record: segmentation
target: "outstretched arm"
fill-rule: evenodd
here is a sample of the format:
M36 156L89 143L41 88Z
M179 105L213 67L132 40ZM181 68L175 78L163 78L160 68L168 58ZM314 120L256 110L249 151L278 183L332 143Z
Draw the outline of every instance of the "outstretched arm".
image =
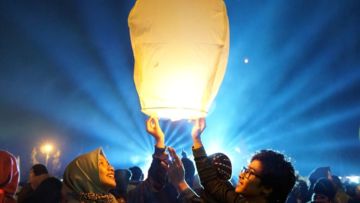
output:
M202 147L203 147L203 145L201 139L201 135L204 130L206 126L205 118L200 118L194 121L193 122L192 135L193 143L193 147L194 149L198 149Z
M172 159L172 161L169 166L168 173L168 174L170 181L173 185L178 191L180 195L179 198L182 203L197 203L204 202L199 197L189 186L185 180L185 172L183 164L181 160L176 153L175 149L168 146L168 150L170 155Z
M146 122L146 128L147 132L153 136L154 137L156 142L155 146L158 148L165 148L165 136L161 128L160 127L158 119L153 117L150 117Z
M153 159L150 167L148 171L148 180L147 180L155 191L159 191L160 190L164 187L167 182L166 174L167 172L168 165L167 160L168 162L168 156L165 152L165 146L164 139L165 141L165 136L163 132L160 127L158 119L153 117L150 117L146 122L146 126L147 132L153 136L155 140L155 151L153 155Z
M170 181L177 189L180 193L181 192L189 188L189 187L185 180L185 172L183 164L181 160L176 153L175 149L171 147L168 147L168 149L171 159L172 157L172 162L170 163L168 173Z
M212 167L210 161L207 156L206 152L201 140L201 135L204 130L206 126L204 117L194 121L194 125L192 130L193 146L193 153L196 165L197 170L202 184L207 192L214 198L219 202L240 203L245 202L244 197L239 194L236 194L233 187L218 179L216 170Z

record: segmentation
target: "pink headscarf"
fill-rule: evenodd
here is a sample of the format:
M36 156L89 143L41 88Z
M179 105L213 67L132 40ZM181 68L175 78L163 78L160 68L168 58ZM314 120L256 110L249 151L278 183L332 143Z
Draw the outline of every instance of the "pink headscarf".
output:
M10 203L15 202L15 201L13 197L15 194L19 181L19 172L16 161L15 157L10 153L9 152L0 150L0 172L1 170L0 177L0 203Z

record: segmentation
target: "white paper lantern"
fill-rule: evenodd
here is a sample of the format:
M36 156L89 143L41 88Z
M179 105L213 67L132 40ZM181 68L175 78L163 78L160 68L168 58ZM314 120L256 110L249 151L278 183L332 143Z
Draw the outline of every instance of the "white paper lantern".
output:
M142 110L145 114L157 116L161 118L179 119L205 117L210 106L218 91L225 73L229 49L229 27L225 4L222 0L137 0L129 15L128 21L135 63L134 72L134 80L140 101Z

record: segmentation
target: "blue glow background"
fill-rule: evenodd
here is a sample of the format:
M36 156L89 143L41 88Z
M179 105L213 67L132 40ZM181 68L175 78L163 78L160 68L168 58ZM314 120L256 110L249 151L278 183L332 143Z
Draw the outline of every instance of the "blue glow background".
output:
M278 0L272 1L226 0L231 30L230 54L227 72L220 90L207 119L207 128L202 138L209 153L221 151L227 153L233 161L235 177L254 151L264 148L274 148L291 156L300 175L306 175L317 166L331 166L334 173L340 175L360 175L360 149L359 135L360 117L360 0L332 1L323 0L311 1L297 1ZM31 163L31 149L46 141L53 142L62 152L61 158L62 168L76 156L102 145L111 163L117 168L139 165L146 171L153 149L153 140L145 131L145 116L141 113L138 98L133 82L133 61L126 18L135 0L38 1L2 0L0 4L0 147L20 156L24 179ZM183 122L161 121L163 128L167 135L166 145L174 146L178 151L184 150L191 154L190 124ZM249 58L249 64L244 63L245 58Z

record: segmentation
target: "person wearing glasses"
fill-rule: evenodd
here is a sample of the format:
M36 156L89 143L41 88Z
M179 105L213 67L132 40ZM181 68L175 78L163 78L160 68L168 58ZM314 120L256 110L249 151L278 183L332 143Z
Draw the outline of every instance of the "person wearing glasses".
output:
M201 140L201 135L205 128L205 119L201 118L195 121L192 131L193 145L193 153L200 179L205 190L209 193L220 203L285 203L287 196L293 187L296 179L294 169L292 165L283 154L272 150L262 150L253 156L249 165L242 170L239 175L239 180L235 188L226 184L218 179L216 172L211 165ZM171 181L185 198L183 202L204 202L185 184L187 183L179 178L176 180ZM170 173L174 173L174 171L181 176L181 161L177 161L177 156L175 152L170 152L170 156L175 160L174 164L170 166Z

